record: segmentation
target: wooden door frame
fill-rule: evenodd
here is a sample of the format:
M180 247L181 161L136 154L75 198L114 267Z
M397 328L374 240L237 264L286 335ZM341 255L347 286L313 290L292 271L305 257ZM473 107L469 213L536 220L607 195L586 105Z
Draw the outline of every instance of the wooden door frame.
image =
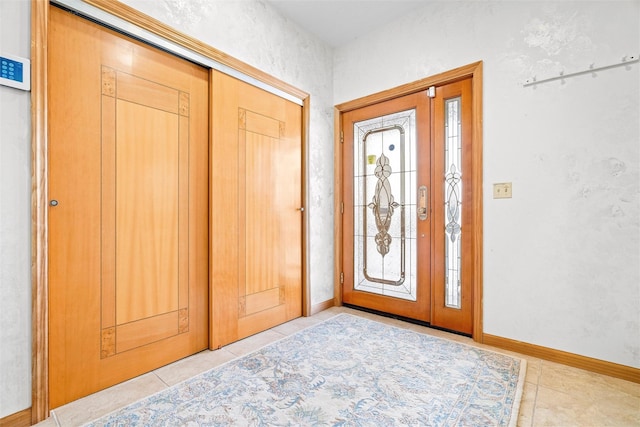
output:
M482 342L483 332L482 292L483 288L483 210L482 130L482 74L483 62L479 61L467 65L388 90L336 105L334 109L334 180L335 184L334 203L334 305L338 306L342 305L342 292L341 275L343 271L343 253L342 204L344 199L343 190L343 161L341 126L343 113L417 92L425 90L432 86L439 86L468 78L472 78L472 118L471 122L472 148L472 184L473 234L471 238L475 256L473 261L474 275L472 286L473 298L473 339L478 342Z
M32 396L31 419L34 424L47 418L49 412L48 379L48 292L48 154L48 99L47 95L48 73L47 63L48 59L49 0L31 0L31 58L32 68L31 113L32 151L31 160L32 180L31 213L32 217L31 258L32 305ZM309 121L310 95L303 91L228 55L198 40L180 32L126 5L113 0L82 0L86 3L161 37L286 93L302 101L302 201L307 207ZM307 208L303 223L302 315L307 316L311 314L307 251L309 222Z

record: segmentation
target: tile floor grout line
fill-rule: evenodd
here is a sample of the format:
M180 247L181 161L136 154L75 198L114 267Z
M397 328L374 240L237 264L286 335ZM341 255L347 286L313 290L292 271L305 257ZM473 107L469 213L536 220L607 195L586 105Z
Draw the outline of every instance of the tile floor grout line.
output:
M163 380L157 373L156 370L152 371L152 372L166 387L167 388L171 387L168 383Z
M535 426L534 425L535 415L537 404L538 391L539 391L541 377L542 375L543 364L541 359L539 360L538 361L538 371L537 375L535 391L534 398L533 407L531 415L531 427Z
M241 357L254 352L266 346L271 344L273 342L281 340L287 338L293 334L284 334L280 332L271 329L268 330L272 332L282 336L271 341L267 344L263 345L244 353L237 353L227 348L240 341L229 344L220 348L221 349L225 349L230 353L236 358ZM244 339L255 337L263 332L248 337ZM265 332L267 331L262 331Z
M51 416L54 420L55 423L57 427L62 427L62 426L54 410L51 410L50 412Z

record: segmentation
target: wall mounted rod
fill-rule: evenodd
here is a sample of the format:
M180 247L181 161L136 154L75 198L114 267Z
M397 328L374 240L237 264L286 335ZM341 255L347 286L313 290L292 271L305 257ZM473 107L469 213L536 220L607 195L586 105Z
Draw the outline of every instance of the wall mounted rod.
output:
M634 63L638 62L640 60L638 55L631 56L624 56L620 62L604 66L596 67L592 63L588 69L576 72L568 73L561 71L558 76L551 77L539 80L534 77L526 80L523 84L524 88L525 87L551 81L564 79L570 77L586 74L593 73L600 71Z

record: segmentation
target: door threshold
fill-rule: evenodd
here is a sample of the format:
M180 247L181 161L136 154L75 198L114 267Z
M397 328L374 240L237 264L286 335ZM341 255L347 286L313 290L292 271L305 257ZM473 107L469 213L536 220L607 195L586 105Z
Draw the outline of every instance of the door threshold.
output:
M368 308L345 303L341 305L352 309L369 313L410 323L454 334L470 338L472 338L472 335L449 329L432 325L431 323L419 320L397 315L376 310Z

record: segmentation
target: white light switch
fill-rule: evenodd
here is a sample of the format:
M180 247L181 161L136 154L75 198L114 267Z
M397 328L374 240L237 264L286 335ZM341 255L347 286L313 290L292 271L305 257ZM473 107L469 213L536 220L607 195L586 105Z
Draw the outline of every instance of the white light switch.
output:
M506 183L493 183L493 199L504 198L512 198L512 185L511 181Z

